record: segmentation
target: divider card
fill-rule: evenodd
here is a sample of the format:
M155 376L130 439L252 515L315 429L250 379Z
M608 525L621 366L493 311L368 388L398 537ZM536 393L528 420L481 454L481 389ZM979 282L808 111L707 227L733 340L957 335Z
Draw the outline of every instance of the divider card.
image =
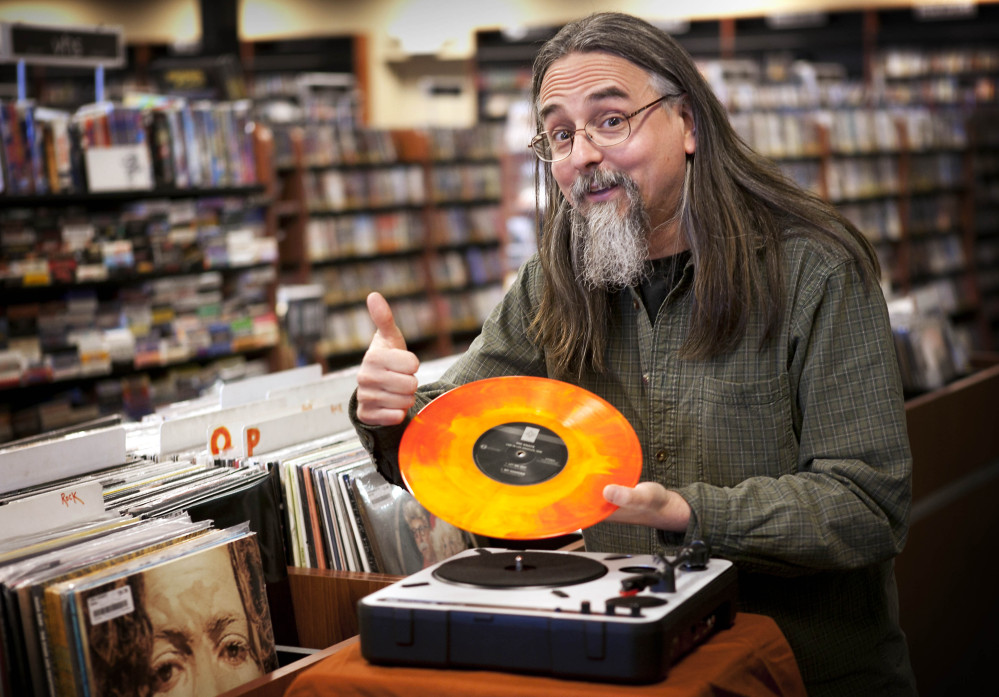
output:
M227 450L234 457L243 428L246 424L278 416L296 410L288 407L284 400L265 400L227 409L222 409L166 421L161 424L159 434L159 456L163 456L203 448L207 438L209 452L215 455Z
M0 494L39 485L44 483L89 473L101 469L124 463L126 459L126 439L125 430L121 425L110 428L69 434L54 440L37 442L22 446L15 446L0 451Z
M249 457L282 449L295 444L319 439L332 434L352 429L346 410L339 404L323 405L246 425L243 429L239 450L241 456Z
M282 386L270 390L267 394L267 399L284 399L289 406L299 405L303 408L309 408L324 405L340 405L345 414L351 396L356 386L356 369L347 372L341 371L323 376L320 380L299 385L291 386Z
M266 399L268 391L281 387L286 387L303 384L319 380L322 375L322 368L318 363L310 365L226 383L221 387L219 406L224 409Z
M105 511L101 482L95 478L91 480L77 480L41 493L27 495L0 505L0 530L5 539L35 534L95 519Z

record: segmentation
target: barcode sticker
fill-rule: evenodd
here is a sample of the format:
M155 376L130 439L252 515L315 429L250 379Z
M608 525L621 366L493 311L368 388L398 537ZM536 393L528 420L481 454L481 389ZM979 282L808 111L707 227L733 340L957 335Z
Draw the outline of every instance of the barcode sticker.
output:
M534 443L540 433L540 429L535 427L528 426L524 430L521 436L520 440L527 443Z
M134 611L134 605L132 596L131 587L126 585L101 594L90 597L87 602L91 625L97 625L128 614Z

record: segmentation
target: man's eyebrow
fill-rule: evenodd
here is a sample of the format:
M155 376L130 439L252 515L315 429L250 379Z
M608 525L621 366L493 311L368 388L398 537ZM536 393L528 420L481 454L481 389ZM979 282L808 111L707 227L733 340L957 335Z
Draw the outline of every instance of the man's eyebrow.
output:
M157 631L154 636L157 638L165 640L177 650L185 654L192 654L191 643L191 638L188 632L178 629L172 629L168 628Z
M205 630L213 643L216 645L225 633L229 626L237 622L237 617L229 613L220 613L212 618L206 623Z
M598 102L610 98L625 98L629 96L623 89L617 86L609 86L587 95L586 101L590 103ZM543 121L552 114L563 109L559 104L551 104L539 110L539 118Z

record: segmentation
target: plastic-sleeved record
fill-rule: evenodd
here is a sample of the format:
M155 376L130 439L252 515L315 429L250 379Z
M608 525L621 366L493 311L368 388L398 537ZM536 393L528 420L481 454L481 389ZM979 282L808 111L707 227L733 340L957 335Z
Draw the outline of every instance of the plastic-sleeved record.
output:
M640 478L642 463L641 448L633 428L614 406L587 390L561 381L527 376L505 376L472 382L455 388L428 403L409 424L400 443L399 462L403 478L415 497L433 514L458 527L477 534L506 539L536 539L563 535L599 522L617 508L603 499L603 488L610 483L634 486Z

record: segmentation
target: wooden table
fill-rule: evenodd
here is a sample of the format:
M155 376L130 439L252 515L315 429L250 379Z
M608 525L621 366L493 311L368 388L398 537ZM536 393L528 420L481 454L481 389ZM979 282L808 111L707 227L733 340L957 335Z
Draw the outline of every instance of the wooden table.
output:
M738 613L732 627L719 632L671 667L666 679L657 683L639 686L568 680L557 678L480 670L457 670L371 665L361 655L359 641L354 637L297 674L283 694L287 697L355 696L439 697L446 694L467 697L498 695L506 697L547 697L554 695L605 697L624 695L643 695L661 697L703 697L720 694L736 697L804 697L805 690L789 645L773 620L761 615Z

